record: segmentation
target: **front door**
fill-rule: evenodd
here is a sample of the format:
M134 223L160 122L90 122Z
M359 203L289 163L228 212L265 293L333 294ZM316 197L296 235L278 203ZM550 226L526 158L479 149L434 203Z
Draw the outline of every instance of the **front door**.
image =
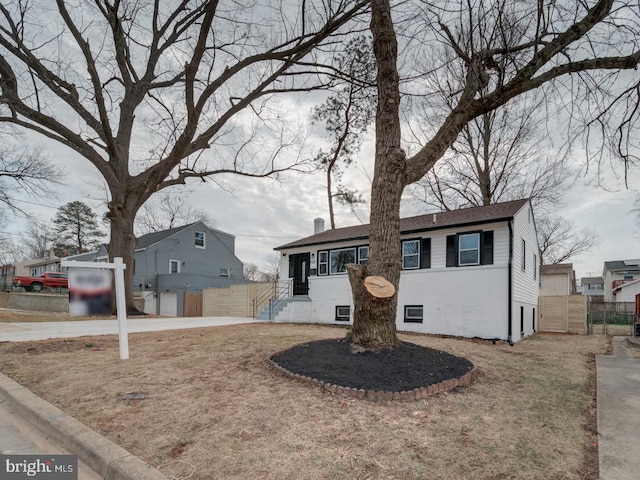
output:
M299 254L291 255L290 260L290 269L292 269L293 287L293 295L308 295L309 290L308 281L310 262L310 253L305 253L303 254Z

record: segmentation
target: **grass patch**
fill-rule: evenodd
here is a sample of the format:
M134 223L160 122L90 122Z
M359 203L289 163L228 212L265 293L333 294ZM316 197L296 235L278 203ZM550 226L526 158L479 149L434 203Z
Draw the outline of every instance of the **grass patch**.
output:
M333 396L281 376L267 368L263 360L271 354L299 343L344 336L343 330L319 326L266 324L135 334L129 336L131 360L119 361L116 336L78 338L72 345L52 340L22 344L0 344L0 370L171 477L201 480L213 478L310 479L596 479L597 471L588 471L596 452L592 444L589 412L594 406L588 383L593 380L593 355L605 352L607 341L605 336L537 335L513 346L404 334L401 339L470 359L484 374L470 387L417 402L377 404ZM145 392L145 399L125 402L120 397L123 392Z

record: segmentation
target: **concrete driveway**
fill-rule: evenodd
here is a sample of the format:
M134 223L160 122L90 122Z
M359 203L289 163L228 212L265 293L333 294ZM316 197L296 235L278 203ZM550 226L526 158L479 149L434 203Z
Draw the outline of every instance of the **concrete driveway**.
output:
M640 476L640 455L637 450L640 443L640 359L632 358L629 352L629 347L625 346L626 337L614 337L614 356L596 356L597 374L597 416L600 472L600 480L637 480Z

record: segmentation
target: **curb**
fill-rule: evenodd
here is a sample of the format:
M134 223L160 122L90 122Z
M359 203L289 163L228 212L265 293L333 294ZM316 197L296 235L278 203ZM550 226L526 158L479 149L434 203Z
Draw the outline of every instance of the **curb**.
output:
M36 395L26 388L0 373L0 396L5 398L6 404L14 411L39 431L53 440L69 452L78 456L83 462L106 480L169 480L166 476L126 450L100 435L53 405Z

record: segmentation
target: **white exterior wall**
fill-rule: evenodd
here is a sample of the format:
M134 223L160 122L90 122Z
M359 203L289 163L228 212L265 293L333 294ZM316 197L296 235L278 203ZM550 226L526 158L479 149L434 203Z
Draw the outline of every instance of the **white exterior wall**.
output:
M398 300L397 329L403 331L471 337L508 339L508 306L509 231L506 221L484 225L438 230L421 234L403 235L403 238L415 239L421 236L431 238L431 269L404 270L401 275ZM335 321L335 306L349 306L353 312L353 303L350 285L346 274L309 277L309 296L311 300L311 322L323 324L342 324ZM489 265L458 267L446 267L446 236L459 233L480 231L494 231L493 246L493 264ZM368 241L362 240L334 244L304 247L287 250L281 261L282 282L288 282L288 259L291 254L312 253L318 259L318 251L365 245ZM307 321L309 304L302 301L293 308L300 310L296 314L290 306L278 316L277 321ZM404 323L404 305L423 305L423 323ZM533 294L524 298L535 298L530 305L537 305L537 282ZM519 317L513 321L518 324L518 334L513 336L516 342L519 338ZM533 331L532 327L525 330L528 335ZM514 316L520 312L513 311Z
M613 296L613 282L619 280L624 280L625 273L621 272L606 271L606 273L604 276L604 302L616 302L623 301L618 299L619 294ZM631 272L628 274L633 275L634 279L633 280L640 278L639 274L636 272ZM630 301L636 301L635 300L628 300Z
M635 302L635 298L637 294L640 294L640 281L634 281L633 283L625 284L622 288L618 290L615 296L615 302Z
M540 255L534 218L530 205L528 203L514 215L513 228L513 247L512 280L513 297L512 306L512 336L513 342L532 334L537 328L539 285L540 273L539 269ZM526 244L525 259L525 269L522 268L523 238ZM534 265L534 253L537 258Z

